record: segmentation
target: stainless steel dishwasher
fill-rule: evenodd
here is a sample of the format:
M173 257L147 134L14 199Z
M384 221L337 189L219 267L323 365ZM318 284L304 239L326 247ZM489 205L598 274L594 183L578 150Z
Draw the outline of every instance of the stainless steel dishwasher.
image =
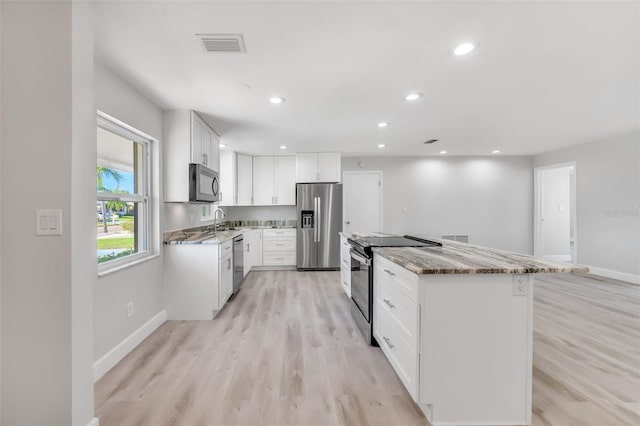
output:
M244 279L244 259L243 236L241 235L233 238L233 292L234 294L238 292L241 286Z

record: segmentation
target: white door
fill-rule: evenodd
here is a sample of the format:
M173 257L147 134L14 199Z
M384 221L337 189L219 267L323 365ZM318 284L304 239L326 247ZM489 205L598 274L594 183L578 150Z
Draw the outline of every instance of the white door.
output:
M248 155L237 154L237 186L236 205L252 205L253 187L253 157Z
M274 198L275 194L274 187L274 157L257 157L253 157L253 205L267 205L274 204Z
M546 168L539 171L539 228L540 232L539 247L540 251L536 254L560 261L572 261L572 198L571 191L574 166L562 166L560 167Z
M296 205L295 194L296 177L295 174L295 156L279 156L274 158L274 165L275 169L274 173L275 185L275 204L282 205Z
M343 215L344 221L343 228L345 232L382 232L382 172L345 172L343 178Z
M303 183L318 182L318 153L302 153L300 154L296 154L296 182Z

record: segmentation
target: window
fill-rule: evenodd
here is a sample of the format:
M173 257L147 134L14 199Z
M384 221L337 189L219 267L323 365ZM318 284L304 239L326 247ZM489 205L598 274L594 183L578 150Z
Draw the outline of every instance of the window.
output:
M150 184L149 161L150 139L144 137L133 129L99 112L97 128L97 161L96 180L97 200L96 221L97 243L97 263L102 264L109 262L109 266L117 266L145 256L149 254L150 205L149 188Z

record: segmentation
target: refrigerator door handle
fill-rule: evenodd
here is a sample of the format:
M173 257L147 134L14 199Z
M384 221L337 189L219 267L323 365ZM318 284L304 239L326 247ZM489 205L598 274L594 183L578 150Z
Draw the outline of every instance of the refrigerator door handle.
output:
M314 197L313 201L314 213L313 211L314 217L314 223L313 238L313 242L318 242L319 240L319 216L318 218L319 212L319 197Z
M321 205L321 197L316 197L317 199L317 215L318 219L316 222L317 242L320 242L321 238L321 231L320 227L321 221L319 215L320 217Z

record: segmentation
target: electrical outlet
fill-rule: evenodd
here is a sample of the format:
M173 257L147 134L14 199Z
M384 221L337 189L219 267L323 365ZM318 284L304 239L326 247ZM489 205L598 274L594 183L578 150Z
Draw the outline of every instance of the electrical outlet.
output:
M527 296L528 292L528 276L525 274L513 274L512 289L512 296Z
M128 302L126 306L127 310L127 317L130 318L134 315L134 307L132 302Z

